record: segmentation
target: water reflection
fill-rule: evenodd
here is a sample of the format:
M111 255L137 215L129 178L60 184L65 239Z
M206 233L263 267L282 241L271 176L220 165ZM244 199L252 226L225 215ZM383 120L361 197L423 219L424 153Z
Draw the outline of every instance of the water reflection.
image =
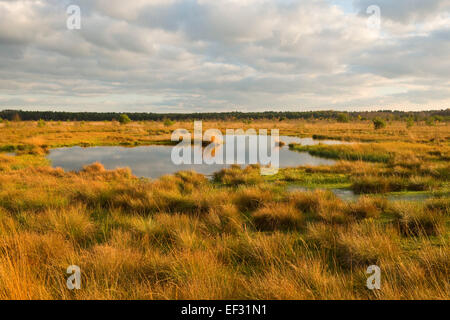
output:
M108 169L113 169L121 167L129 167L136 176L142 177L157 178L166 174L171 174L183 170L193 170L206 175L210 175L230 165L220 164L186 164L176 165L171 161L172 146L142 146L133 148L117 147L92 147L86 148L76 147L52 149L47 157L51 160L53 167L61 167L66 170L79 170L84 166L96 162L100 162ZM341 142L337 141L317 141L310 138L303 138L280 136L280 140L286 143L285 147L278 148L280 168L295 167L303 165L332 165L336 161L313 156L304 152L300 152L290 151L287 145L290 143L298 143L308 145L322 143L327 144L337 144ZM244 160L244 165L249 163L249 144L242 145L235 142L235 158L240 155ZM226 142L230 137L225 135L225 144L217 144L212 150L210 156L215 157L223 154L226 158ZM204 151L204 149L198 151Z
M434 197L432 193L397 193L390 193L386 194L372 194L369 196L375 196L385 198L390 201L425 201ZM363 195L354 193L351 189L327 189L335 194L339 198L346 201L356 201ZM288 185L287 190L291 192L299 191L301 192L317 190L326 190L319 188L309 188L299 185Z

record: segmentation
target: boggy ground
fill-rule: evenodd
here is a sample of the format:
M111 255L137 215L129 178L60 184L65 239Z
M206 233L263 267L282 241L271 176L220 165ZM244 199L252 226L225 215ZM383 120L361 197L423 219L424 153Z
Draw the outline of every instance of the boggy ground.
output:
M77 173L51 168L45 157L45 148L63 145L123 143L125 137L137 141L164 141L173 129L160 123L134 123L124 126L112 123L48 123L42 128L31 122L11 123L1 128L0 145L18 151L18 156L0 155L0 298L5 299L448 299L450 203L448 192L449 126L403 128L401 122L376 132L368 123L342 124L319 122L285 122L271 124L280 127L282 134L312 135L318 132L355 141L365 140L371 143L343 146L291 147L340 160L333 166L282 169L277 176L261 177L257 167L240 168L234 167L217 173L212 181L194 172L183 172L153 181L134 177L128 169L105 170L101 164L94 164ZM314 186L346 185L363 194L356 202L341 201L329 191L288 192L285 185L291 182ZM373 192L425 190L433 193L435 197L425 202L391 202ZM367 290L365 269L374 263L381 268L381 290ZM82 273L82 289L71 291L66 287L68 265L79 265ZM148 135L148 130L166 130L160 134ZM401 133L410 131L414 137L409 140ZM270 122L253 125L269 128ZM231 128L233 123L223 123L223 128ZM204 127L212 127L218 123L207 123Z
M83 146L104 145L123 145L127 146L161 143L168 143L172 133L175 129L184 128L188 130L193 130L193 122L172 122L168 125L163 122L150 121L134 122L124 125L116 121L94 122L6 122L0 123L0 149L6 151L23 150L28 149L32 146L39 147L55 147L79 145ZM340 123L323 120L256 120L251 122L233 121L203 121L203 129L215 128L220 129L224 134L226 129L279 129L281 135L288 135L326 139L335 139L364 142L402 142L424 144L448 144L450 140L450 126L444 122L431 126L420 123L408 128L406 123L398 121L389 122L386 128L375 130L371 121L355 121L348 123Z

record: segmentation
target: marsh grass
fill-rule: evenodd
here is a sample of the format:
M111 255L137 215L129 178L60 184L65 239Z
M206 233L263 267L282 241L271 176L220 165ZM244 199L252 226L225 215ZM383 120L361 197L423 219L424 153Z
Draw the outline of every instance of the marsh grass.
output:
M446 248L425 250L430 236L442 237L448 230L444 220L447 203L440 198L418 205L418 212L433 211L439 219L432 219L432 230L422 216L406 221L419 221L420 228L402 221L410 208L404 204L393 205L366 196L356 203L348 203L325 191L285 193L264 184L225 190L188 173L153 181L142 181L126 174L108 171L97 166L79 173L68 173L52 170L38 170L39 183L25 175L9 176L17 181L11 188L23 187L41 193L51 191L64 199L64 207L55 209L50 202L41 207L2 205L0 213L0 296L6 299L215 299L236 298L279 299L283 298L302 299L334 298L339 299L396 298L449 298L435 283L447 275ZM374 297L365 287L364 269L373 262L395 274L388 274L387 290ZM83 276L82 290L72 293L65 288L65 268L72 264L80 265ZM179 196L204 194L207 204L198 205L198 199L185 208L159 195L170 191ZM417 252L409 249L411 241L418 247L420 260L415 259ZM416 275L400 277L408 268L414 268ZM138 205L123 206L130 199L141 199ZM380 219L385 212L390 212L391 220ZM100 194L103 206L95 206ZM410 285L422 287L422 295L415 286L411 292ZM403 223L408 227L409 232L403 232ZM119 197L126 189L126 199ZM423 228L428 232L411 232ZM141 210L149 205L152 210ZM85 195L80 197L81 189Z
M347 206L347 210L348 214L357 219L374 218L380 217L381 211L378 205L379 201L373 198L364 196L359 198L356 202L350 202Z
M268 204L254 212L252 216L253 223L257 230L262 231L273 231L277 230L284 231L289 231L298 230L302 228L304 222L304 218L301 212L292 205L288 203L284 204L271 203L273 204Z
M266 203L272 200L274 195L272 193L270 189L263 186L258 186L254 187L248 187L240 188L236 193L234 197L234 202L240 210L244 212L253 211L261 207Z
M306 167L287 170L271 180L257 176L258 168L231 168L220 173L215 182L193 172L184 172L154 180L135 178L128 169L107 170L100 164L89 165L78 173L50 167L43 154L0 155L0 299L442 299L448 300L449 256L449 203L444 181L448 175L447 146L443 142L448 134L448 127L437 126L434 134L420 125L407 129L394 123L375 132L369 123L324 124L319 121L312 123L286 120L279 123L285 133L308 135L318 132L329 137L378 141L379 145L367 150L373 153L390 148L389 162L341 161L332 166ZM4 147L32 144L53 146L57 145L117 143L125 141L143 143L160 140L171 131L161 123L131 123L122 126L117 123L46 123L45 127L18 122L1 128L0 143ZM439 189L436 197L425 202L392 202L382 198L365 195L355 202L343 201L329 191L287 192L284 187L289 174L293 180L329 183L368 177L400 179L402 188L408 183L416 188ZM382 271L382 290L374 292L366 288L366 270L369 264L378 264ZM70 291L66 286L68 265L79 265L82 272L82 290ZM205 123L205 128L231 126L242 127L242 123ZM270 122L255 122L247 126L270 126ZM405 156L413 150L415 157Z
M312 155L327 158L343 160L377 162L386 163L390 161L393 157L392 153L374 144L340 145L321 145L323 144L308 146L304 146L293 144L289 146L293 150L301 152L307 152Z
M250 165L243 169L238 165L232 165L231 168L221 170L215 173L214 174L214 181L221 184L234 186L243 184L248 185L253 185L261 183L263 179L259 171L260 167L257 165Z
M398 226L401 233L406 236L437 236L445 233L446 223L445 216L441 212L434 210L430 210L421 206L408 204L401 207L397 205L398 215ZM406 211L404 207L408 208Z
M442 154L448 152L448 146L439 146L439 148L447 151L436 151L436 146L425 144L385 142L381 143L340 145L317 145L309 146L291 145L291 149L298 151L306 151L313 155L342 160L333 167L333 173L347 173L353 190L357 193L381 193L405 191L433 191L442 187L448 180L448 164ZM354 165L349 164L349 161L355 161ZM317 175L320 171L312 169ZM369 163L374 163L370 167Z
M431 177L411 176L413 177L406 178L399 176L363 176L353 178L351 189L359 194L396 192L405 191L433 191L439 186L439 182Z

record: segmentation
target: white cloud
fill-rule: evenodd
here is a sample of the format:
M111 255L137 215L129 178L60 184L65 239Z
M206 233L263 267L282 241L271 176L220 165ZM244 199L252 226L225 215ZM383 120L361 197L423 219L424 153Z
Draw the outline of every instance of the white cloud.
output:
M449 1L381 1L354 0L355 13L324 0L281 1L249 0L245 1L179 0L92 1L18 0L0 2L0 108L124 111L175 111L179 112L235 110L238 106L247 110L283 109L287 110L345 108L393 107L398 106L414 109L425 107L446 108L450 102L449 85L450 63L447 58L450 54ZM66 30L66 6L73 3L80 5L82 14L82 30ZM376 4L381 6L382 29L378 31L367 28L366 6Z

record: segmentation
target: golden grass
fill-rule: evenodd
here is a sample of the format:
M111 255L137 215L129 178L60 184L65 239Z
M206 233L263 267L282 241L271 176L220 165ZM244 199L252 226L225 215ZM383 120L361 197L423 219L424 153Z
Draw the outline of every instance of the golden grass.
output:
M450 275L449 234L450 204L447 197L437 197L425 202L392 202L380 197L364 196L355 202L342 201L329 191L287 192L276 177L269 181L255 174L257 167L244 169L234 167L219 174L213 182L194 172L183 172L156 180L137 179L128 169L107 170L100 164L93 164L76 173L50 168L42 153L31 151L15 157L0 154L0 299L449 299L448 280ZM250 124L235 122L206 122L204 128L280 127L283 134L309 135L316 133L353 140L378 141L377 150L393 150L392 162L383 164L360 161L342 161L333 166L299 168L290 178L295 179L300 174L349 176L354 179L372 177L394 181L394 176L419 187L430 179L445 186L448 165L445 160L448 148L449 126L405 128L404 124L392 123L385 129L374 132L368 123L337 124L325 122L285 121L278 123L256 121ZM173 128L190 127L193 123L175 123L168 127L156 122L134 123L124 126L113 123L47 123L45 127L37 127L36 123L19 122L1 128L0 145L49 146L81 144L149 143L166 139ZM374 292L366 288L366 268L375 263L382 269L382 289ZM82 273L81 289L72 291L66 287L68 265L79 265Z
M122 145L129 146L155 143L170 140L171 134L175 129L182 128L193 131L193 121L175 122L167 127L163 122L151 121L132 122L126 125L121 125L117 122L47 122L46 127L38 127L37 122L12 122L8 126L0 125L0 147L27 145L46 146L50 147L80 145L84 146L95 145ZM360 121L348 123L340 123L322 120L288 120L280 122L265 120L256 120L249 123L244 123L240 121L203 121L203 129L217 128L224 133L226 129L279 129L281 135L288 135L310 137L318 133L326 137L351 141L378 142L393 142L437 144L448 143L450 136L450 125L443 123L432 127L422 124L407 128L405 122L390 122L385 129L374 130L371 121Z
M441 288L448 277L448 214L448 204L439 199L416 205L418 212L426 212L441 219L435 221L438 232L402 232L404 212L408 206L365 197L355 203L347 203L326 192L300 193L286 193L265 184L224 190L192 173L184 173L154 181L142 181L120 171L108 171L97 164L78 173L67 173L51 169L33 169L33 177L16 170L8 173L9 189L2 191L0 222L0 299L224 299L228 298L257 299L420 299L425 298L448 299L448 292ZM377 263L383 270L383 289L376 294L365 288L365 267ZM82 269L82 290L71 291L66 288L66 268L74 263ZM423 218L415 217L421 227L429 228ZM15 200L5 196L4 192L15 194ZM407 224L409 229L416 230L418 226ZM392 218L380 220L382 214ZM20 196L19 189L28 191Z
M304 219L301 212L300 212L293 206L289 204L283 204L273 203L265 206L259 209L255 212L252 215L253 222L257 230L262 231L270 231L281 230L285 231L294 230L298 230L302 227Z

